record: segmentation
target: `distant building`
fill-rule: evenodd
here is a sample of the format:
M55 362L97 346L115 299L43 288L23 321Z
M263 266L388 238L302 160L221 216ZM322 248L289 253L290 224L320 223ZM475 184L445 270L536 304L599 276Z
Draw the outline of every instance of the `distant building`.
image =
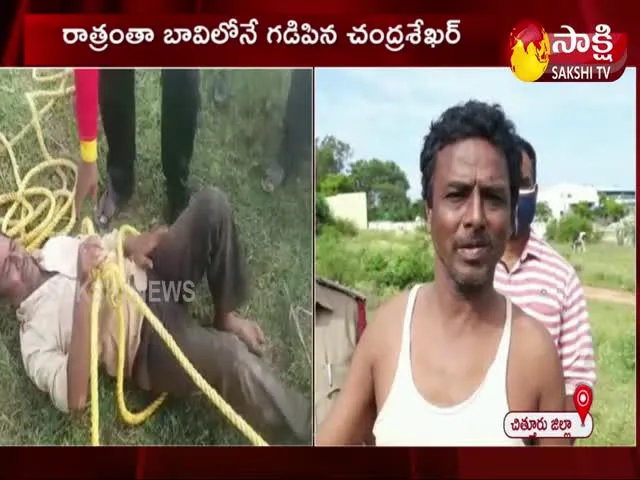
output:
M358 192L354 193L347 193L326 197L326 201L333 216L340 219L346 220L353 223L359 229L367 229L368 225L367 202L367 197L365 192Z
M579 203L585 203L595 207L599 204L599 191L595 187L576 184L563 183L548 187L541 188L538 194L538 202L543 202L548 205L554 218L558 218L569 212L572 206Z
M386 231L400 234L405 233L413 233L420 230L425 231L425 220L419 217L414 221L397 222L393 221L373 221L369 222L368 227L369 230Z
M623 205L630 206L635 206L636 200L636 194L635 190L624 189L606 188L599 188L598 191L599 193L611 198Z
M604 195L625 206L635 209L636 197L635 190L620 189L612 188L597 188L593 186L586 186L577 184L563 183L547 187L541 188L538 195L538 202L544 202L550 207L553 217L557 218L569 212L572 206L579 203L585 203L595 207L599 204L599 199L600 195Z

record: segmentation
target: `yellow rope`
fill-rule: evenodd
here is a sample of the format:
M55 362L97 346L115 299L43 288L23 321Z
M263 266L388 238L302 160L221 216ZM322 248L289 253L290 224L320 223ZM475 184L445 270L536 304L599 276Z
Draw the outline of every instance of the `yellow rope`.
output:
M33 70L33 80L39 83L60 81L56 89L29 92L25 95L32 114L31 121L19 133L9 140L0 132L0 140L9 155L17 191L0 194L0 207L11 204L0 225L2 233L16 239L29 253L40 247L45 239L54 234L68 234L76 224L74 197L76 164L70 160L53 158L47 150L40 122L41 117L51 109L57 99L74 91L68 70L49 75L39 75L37 70ZM188 360L175 341L139 295L128 283L125 278L123 244L125 236L138 233L133 227L124 225L119 231L116 261L104 261L94 273L94 283L91 310L91 367L90 371L91 411L91 440L93 445L100 445L98 366L99 349L98 338L98 321L104 295L111 308L117 309L119 327L118 360L116 387L117 402L121 417L129 425L140 425L157 410L166 396L162 395L141 412L133 413L127 408L124 397L125 343L125 322L124 299L132 302L164 342L196 385L220 411L254 446L267 446L266 442L206 381ZM22 178L13 149L16 144L33 127L44 160ZM29 186L30 181L45 169L54 169L62 184L56 191L37 186ZM86 234L94 234L94 227L90 219L86 218L81 223L81 231ZM36 100L43 97L48 98L47 103L38 110ZM69 189L68 173L73 173L74 187ZM35 197L41 197L40 203L34 208L31 201Z

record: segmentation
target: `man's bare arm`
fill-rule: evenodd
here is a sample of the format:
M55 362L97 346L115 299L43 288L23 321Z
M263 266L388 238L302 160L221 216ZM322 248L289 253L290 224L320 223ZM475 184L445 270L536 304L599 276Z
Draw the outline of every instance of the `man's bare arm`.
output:
M337 400L325 421L320 427L315 440L315 445L323 446L336 445L360 445L370 440L376 414L376 410L372 362L372 341L371 328L367 327L356 348L352 360L346 379Z
M93 284L91 274L104 258L104 253L102 249L101 240L94 235L81 242L78 253L78 282L74 306L72 332L67 362L67 385L68 405L69 411L77 411L86 408L88 396L88 387L90 371L90 322L91 304L93 296Z

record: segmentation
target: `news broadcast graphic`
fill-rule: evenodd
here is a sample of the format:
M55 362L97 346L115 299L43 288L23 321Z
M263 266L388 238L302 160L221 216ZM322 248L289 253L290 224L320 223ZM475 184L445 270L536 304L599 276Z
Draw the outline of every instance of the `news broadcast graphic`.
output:
M573 397L573 403L580 420L582 426L585 426L585 422L590 412L593 401L593 389L587 385L581 384L574 390Z
M184 48L198 46L233 48L258 45L262 42L277 49L281 46L329 47L340 45L353 49L359 46L383 48L387 55L426 46L448 50L462 40L461 19L448 19L429 25L419 18L395 25L384 26L380 21L370 25L363 23L350 29L330 23L301 22L291 20L273 25L263 25L255 18L240 20L233 18L221 21L212 18L211 25L198 25L192 28L186 27L162 28L155 21L153 27L117 27L105 22L89 27L84 17L79 28L62 28L57 38L46 38L49 47L62 43L80 55L77 60L92 58L90 53L102 53L122 45L137 46L142 50L156 43L169 51L174 46ZM561 25L565 33L548 33L536 20L521 20L512 30L509 37L509 64L517 78L526 81L614 81L624 72L627 54L627 37L625 33L612 32L610 25L598 23L593 34L577 33L570 25ZM56 29L48 17L29 17L27 29L37 32L42 40ZM46 65L56 61L52 53L38 52L36 45L28 44L26 52L29 63ZM88 48L90 52L79 48Z
M573 395L573 402L576 412L510 412L505 416L504 425L505 434L511 438L535 439L544 438L564 438L581 439L590 437L594 430L593 418L590 413L593 397L593 391L591 387L583 384L576 388Z
M511 68L517 78L525 82L546 81L567 82L586 81L611 82L619 78L624 71L627 59L627 33L613 33L609 24L597 24L593 33L577 33L571 25L561 25L563 32L548 33L541 24L534 20L521 20L511 31L508 51Z
M285 373L285 381L307 391L311 384L299 375L307 361L290 355L299 348L295 340L289 349L261 317L268 305L288 306L281 316L289 318L291 289L279 283L292 268L306 258L303 248L294 248L292 239L305 237L290 224L304 201L291 208L285 199L282 214L289 218L285 225L268 209L269 197L289 198L287 186L281 187L279 169L262 168L268 144L276 137L256 126L271 123L254 113L271 111L273 100L254 105L248 93L259 89L240 72L232 72L232 96L207 68L386 67L419 67L416 72L436 67L495 67L496 77L469 82L467 98L475 97L484 84L495 82L497 89L528 87L511 107L522 119L537 102L549 111L543 119L531 120L531 131L553 127L559 134L540 133L536 145L554 137L554 154L540 149L541 164L549 165L549 156L579 159L602 148L602 170L580 163L575 168L581 175L590 169L604 180L596 185L613 195L628 195L626 184L601 187L614 160L629 157L610 147L613 138L636 138L635 95L638 26L629 3L580 1L519 3L454 1L432 5L416 0L294 2L245 0L206 2L195 0L55 1L4 2L0 40L3 67L40 67L38 78L57 73L59 68L136 67L138 79L162 73L145 71L145 67L197 69L202 73L203 114L199 121L191 178L198 184L201 177L228 192L238 220L241 239L249 243L251 270L269 264L273 275L254 277L252 288L261 291L241 313L259 321L279 354L265 357ZM619 352L598 360L599 376L594 388L592 436L577 440L574 448L530 449L468 448L345 448L213 449L208 445L235 445L246 441L209 404L186 409L180 399L168 402L147 422L136 428L127 427L118 419L108 378L103 378L101 410L102 444L126 444L134 448L88 449L81 456L76 449L19 447L0 451L3 472L9 476L35 478L206 478L215 477L322 478L339 476L401 478L635 478L640 475L640 456L635 447L635 318L632 311L636 299L612 302L609 294L589 286L590 294L605 295L606 301L589 300L589 311L594 326L592 334L600 352ZM0 426L0 445L86 443L90 419L67 424L66 415L51 415L51 405L45 394L38 395L22 368L16 322L6 322L0 333L8 367L0 371L0 410L7 409ZM583 97L572 88L584 86L566 79L553 79L553 35L577 33L557 43L570 48L574 37L580 58L567 60L567 77L583 64L584 33L592 41L599 25L609 25L615 54L622 45L619 35L626 35L626 59L618 70L611 64L607 94L592 95L579 116L600 129L597 134L584 127L585 146L576 153L562 141L567 120L548 104L561 97L560 105L577 105ZM133 203L132 214L155 209L160 213L166 194L161 169L160 113L145 105L160 99L160 80L140 81L135 95L138 112L136 170L140 193L155 200ZM541 78L533 82L521 81L512 70L510 43L512 31L523 21L534 21L548 33L550 62ZM616 288L635 289L635 274L618 265L634 265L635 252L621 263L612 246L604 255L587 240L585 253L577 242L574 261L581 277L601 278L601 266L593 269L595 257L616 272ZM69 98L66 123L53 121L63 112L59 99L44 125L47 148L60 157L78 160L81 139L72 136L74 112ZM21 80L0 87L11 128L0 122L0 131L12 138L24 123L14 122L11 105L23 105ZM429 123L422 117L406 116L396 127L417 128L423 136ZM361 156L369 159L388 138L388 131L367 135L373 147ZM618 109L619 121L598 120L597 103ZM39 151L23 151L19 141L17 157L30 159L20 178L40 160ZM345 132L342 116L333 114L336 138L358 146ZM136 411L151 399L134 391L127 393L127 404ZM105 181L105 132L99 128L98 163ZM596 444L599 436L627 448L579 448L584 443ZM375 111L366 101L358 106L363 112L384 118L392 102ZM554 81L563 93L530 93ZM76 43L64 43L63 29L80 30ZM600 83L597 67L591 79L581 78L585 86ZM257 208L251 201L255 189L265 193ZM572 239L566 242L562 254L568 258L574 251ZM151 445L188 444L197 448L147 447ZM247 174L245 159L254 159L258 167ZM393 152L382 157L398 162L403 156ZM270 81L264 76L255 82L266 88ZM157 132L154 140L144 140L149 130ZM465 69L453 75L473 79ZM13 179L7 160L5 181ZM367 308L375 308L375 297L369 297ZM417 145L405 158L416 158ZM28 108L19 115L28 123ZM88 45L108 46L97 52ZM406 106L418 102L413 95ZM263 228L249 228L260 221Z
M463 20L457 17L443 16L431 19L429 23L415 15L401 15L391 18L375 17L354 24L350 20L326 16L304 17L300 20L280 15L268 15L263 18L243 15L238 17L220 16L166 16L140 17L141 27L131 25L132 19L127 17L81 16L65 17L30 15L26 17L25 61L30 65L48 66L58 62L60 57L72 53L76 58L76 64L89 65L97 61L105 62L121 56L125 50L133 48L136 55L146 66L153 66L181 55L185 62L196 64L203 54L214 54L222 59L227 66L240 66L249 62L257 66L272 66L277 57L277 65L308 66L309 53L317 52L319 64L350 64L349 58L360 58L359 64L367 65L374 59L361 54L377 52L397 65L405 58L419 54L424 49L449 51L463 41L461 27ZM264 48L278 56L269 58L258 53ZM330 54L339 52L340 56L333 59ZM345 55L350 51L352 56Z
M592 433L594 428L593 423L593 418L590 414L585 418L585 422L581 423L579 414L572 412L542 413L532 412L510 412L505 418L504 427L505 433L509 438L528 439L553 438L564 438L579 439L588 438Z
M256 66L308 66L309 55L314 55L316 66L372 66L377 64L425 66L425 57L431 66L447 66L451 56L462 55L466 66L507 65L523 81L613 81L621 75L627 62L627 34L612 30L610 24L598 23L590 34L577 32L572 25L563 24L551 32L537 20L518 19L509 25L495 25L496 32L505 30L503 39L481 37L480 26L490 18L485 15L431 15L428 19L412 14L372 15L340 18L319 14L295 19L277 14L238 16L205 15L195 18L184 15L131 17L90 15L75 16L27 15L24 27L26 32L24 50L26 65L51 66L72 54L76 65L136 63L140 66L161 66L180 58L182 63L196 66L204 54L218 57L221 65L238 66L251 63ZM270 55L259 54L260 50L269 51ZM483 52L479 55L469 55L471 51Z

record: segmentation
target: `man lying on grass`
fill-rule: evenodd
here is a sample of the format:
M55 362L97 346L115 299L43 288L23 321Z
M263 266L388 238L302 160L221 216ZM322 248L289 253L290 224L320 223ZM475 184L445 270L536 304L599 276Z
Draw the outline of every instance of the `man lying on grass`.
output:
M225 195L218 190L205 188L193 196L188 207L171 227L127 237L124 245L126 274L131 286L137 290L198 371L267 441L277 443L309 443L311 438L311 404L306 398L286 387L259 356L265 338L259 326L232 313L244 300L246 293L245 264L230 206ZM87 406L90 371L90 308L92 300L92 271L106 258L116 253L117 231L103 237L76 238L62 235L51 238L40 251L31 255L10 238L0 235L0 297L16 306L20 327L20 346L27 375L39 389L49 394L56 407L65 412L82 410ZM126 376L144 390L184 397L198 390L165 344L131 302L124 297L126 321ZM116 376L118 344L118 314L104 298L99 321L100 362L110 376ZM215 310L212 320L213 328L202 327L189 313L187 303L196 286L206 275Z

